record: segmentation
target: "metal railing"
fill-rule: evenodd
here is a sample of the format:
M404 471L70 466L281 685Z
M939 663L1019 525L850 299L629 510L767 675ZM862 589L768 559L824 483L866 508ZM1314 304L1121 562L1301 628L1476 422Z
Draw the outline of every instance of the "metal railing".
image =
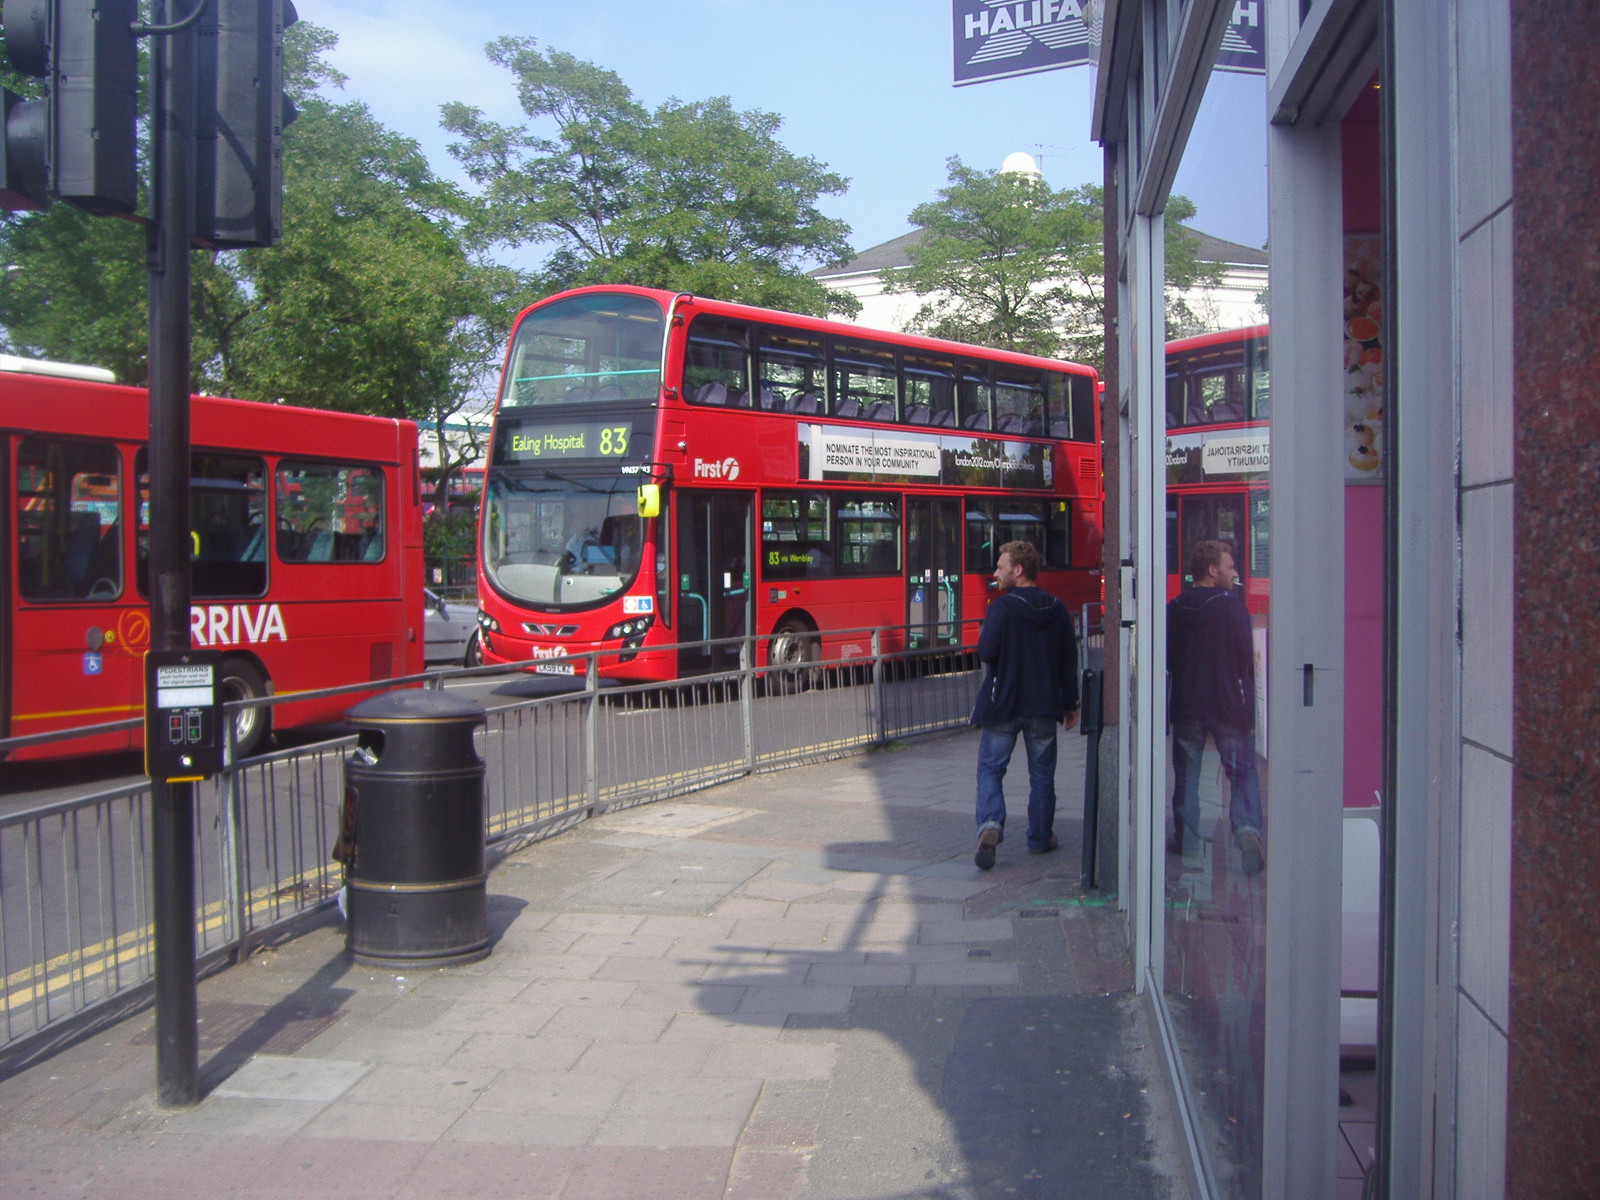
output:
M972 652L957 648L885 652L883 644L904 645L903 629L847 631L870 636L870 656L765 666L767 637L694 644L738 664L677 682L602 686L601 667L617 650L544 661L551 670L571 664L576 691L489 706L478 744L486 765L486 840L529 839L612 808L674 796L749 774L851 754L901 738L960 727L971 711L979 675ZM150 786L143 782L0 816L0 1051L6 1052L150 986L154 969L150 901ZM202 965L247 954L250 946L283 925L333 903L344 880L331 856L343 800L343 759L356 742L351 736L231 763L223 774L195 787L197 956ZM491 666L387 681L385 687L540 677ZM336 694L371 694L370 684L228 704L228 711ZM0 750L79 735L81 731L0 741Z

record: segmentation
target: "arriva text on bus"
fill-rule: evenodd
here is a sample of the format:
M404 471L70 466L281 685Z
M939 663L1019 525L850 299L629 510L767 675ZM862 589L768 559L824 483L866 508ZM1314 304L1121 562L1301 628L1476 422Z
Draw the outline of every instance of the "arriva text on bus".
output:
M285 623L277 603L262 605L230 605L191 606L191 637L196 648L265 643L273 637L287 642Z

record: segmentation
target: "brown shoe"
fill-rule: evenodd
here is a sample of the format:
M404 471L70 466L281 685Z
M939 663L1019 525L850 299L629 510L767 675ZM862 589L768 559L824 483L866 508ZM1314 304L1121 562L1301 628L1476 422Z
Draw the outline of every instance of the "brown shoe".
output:
M990 870L996 863L996 848L1002 839L1002 832L998 829L991 827L980 831L977 849L974 858L975 865L982 870Z

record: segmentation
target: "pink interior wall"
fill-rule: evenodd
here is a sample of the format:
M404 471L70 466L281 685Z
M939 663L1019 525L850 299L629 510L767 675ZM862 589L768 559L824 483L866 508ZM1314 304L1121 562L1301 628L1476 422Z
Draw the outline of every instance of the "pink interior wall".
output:
M1383 487L1352 486L1345 488L1346 556L1345 589L1345 635L1344 806L1361 807L1373 805L1381 785L1383 633Z
M1382 484L1361 482L1346 487L1345 663L1344 806L1364 807L1376 804L1382 770L1383 638L1383 505L1385 488ZM1377 233L1381 226L1379 174L1380 156L1377 93L1369 87L1343 121L1343 205L1345 234Z

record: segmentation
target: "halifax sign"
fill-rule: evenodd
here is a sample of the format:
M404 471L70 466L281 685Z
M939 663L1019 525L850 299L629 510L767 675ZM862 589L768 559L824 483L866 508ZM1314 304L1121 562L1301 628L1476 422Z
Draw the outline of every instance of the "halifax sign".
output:
M1091 30L1083 11L1084 0L952 0L953 44L953 82L957 86L1094 62L1098 49L1098 30ZM1216 65L1217 70L1264 74L1263 0L1236 0Z

